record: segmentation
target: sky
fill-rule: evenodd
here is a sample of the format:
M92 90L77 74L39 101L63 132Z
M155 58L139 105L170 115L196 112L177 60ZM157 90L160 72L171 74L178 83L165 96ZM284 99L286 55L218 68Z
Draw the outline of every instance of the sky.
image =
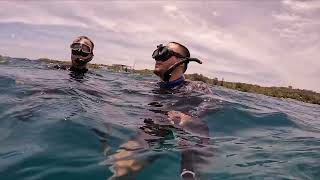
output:
M53 59L64 60L70 60L70 44L77 36L86 35L94 41L95 45L93 63L135 65L135 69L153 69L155 61L150 56L158 44L166 44L171 41L176 41L188 47L192 56L200 59L205 63L201 65L190 62L187 73L200 73L212 78L216 77L227 81L251 83L266 86L292 86L296 88L313 90L320 92L320 0L309 1L277 0L264 1L248 0L242 1L238 0L174 1L156 1L136 0L134 1L53 1L49 2L33 1L0 1L0 54L13 57L21 57L36 59L44 57Z

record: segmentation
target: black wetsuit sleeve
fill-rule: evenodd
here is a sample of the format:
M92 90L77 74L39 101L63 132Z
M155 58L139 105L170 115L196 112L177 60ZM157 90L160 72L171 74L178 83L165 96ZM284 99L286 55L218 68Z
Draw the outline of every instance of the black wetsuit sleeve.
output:
M199 135L197 138L198 142L195 146L184 148L181 153L181 167L180 171L182 179L196 179L199 175L199 173L200 169L208 163L207 159L213 156L212 149L207 146L209 143L209 129L205 123L198 121L198 123L191 123L185 128L186 130Z

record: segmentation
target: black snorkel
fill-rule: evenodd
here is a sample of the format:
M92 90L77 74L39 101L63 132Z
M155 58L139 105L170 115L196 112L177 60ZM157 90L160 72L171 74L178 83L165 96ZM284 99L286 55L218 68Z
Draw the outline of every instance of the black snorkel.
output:
M179 66L184 63L188 63L192 61L196 62L200 64L202 64L202 61L196 58L192 58L184 57L186 58L182 58L184 59L180 61L171 66L164 74L163 77L163 81L169 81L172 75L172 72Z

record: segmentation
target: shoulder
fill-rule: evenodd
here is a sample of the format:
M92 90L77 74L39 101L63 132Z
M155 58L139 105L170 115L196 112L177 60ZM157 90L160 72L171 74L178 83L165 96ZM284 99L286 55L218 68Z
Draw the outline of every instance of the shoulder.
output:
M186 82L184 86L184 89L185 87L187 91L193 92L195 92L193 91L198 92L206 94L211 94L212 92L209 85L207 83L200 81L192 81L186 80Z
M72 66L68 69L71 71L77 73L87 73L88 71L88 69L87 68L81 69L76 68Z

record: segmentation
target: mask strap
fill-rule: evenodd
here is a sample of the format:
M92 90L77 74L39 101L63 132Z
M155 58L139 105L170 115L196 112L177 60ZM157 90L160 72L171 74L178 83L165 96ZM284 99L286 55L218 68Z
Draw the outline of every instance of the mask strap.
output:
M183 60L178 62L173 65L164 73L164 77L163 80L165 81L169 81L170 77L171 79L172 73L179 65L180 65L184 63L189 63L191 61L198 62L196 63L202 64L202 61L196 58L184 58Z

